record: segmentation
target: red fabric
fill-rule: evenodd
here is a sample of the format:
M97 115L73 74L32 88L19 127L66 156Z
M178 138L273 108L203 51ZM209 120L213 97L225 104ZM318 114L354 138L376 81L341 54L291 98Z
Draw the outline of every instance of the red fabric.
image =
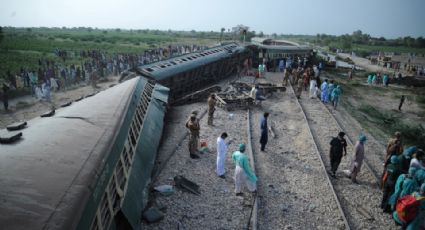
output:
M416 199L414 195L407 195L398 199L396 205L396 209L398 217L402 222L407 223L408 223L413 220L416 216L419 205L419 203L421 199Z

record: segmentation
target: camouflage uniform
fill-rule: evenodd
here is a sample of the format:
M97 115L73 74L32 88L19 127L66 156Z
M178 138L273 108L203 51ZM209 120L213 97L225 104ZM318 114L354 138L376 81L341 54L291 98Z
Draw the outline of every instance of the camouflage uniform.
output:
M215 105L216 101L215 97L211 96L208 99L208 125L213 125L213 117L215 109Z

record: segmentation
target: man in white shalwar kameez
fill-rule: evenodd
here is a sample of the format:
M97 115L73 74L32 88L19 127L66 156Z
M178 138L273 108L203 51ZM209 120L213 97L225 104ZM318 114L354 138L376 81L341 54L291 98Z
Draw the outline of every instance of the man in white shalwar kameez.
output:
M217 163L216 172L219 177L224 179L225 177L225 159L228 147L226 143L225 144L225 140L228 136L229 135L225 132L223 133L222 133L220 137L217 138Z

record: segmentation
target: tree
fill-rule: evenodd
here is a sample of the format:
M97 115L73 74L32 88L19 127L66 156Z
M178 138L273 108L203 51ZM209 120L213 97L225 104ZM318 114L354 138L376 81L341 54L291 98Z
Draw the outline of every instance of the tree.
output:
M417 38L415 43L416 47L423 48L425 48L425 40L422 36Z
M348 50L352 48L352 38L351 36L347 34L348 35L344 35L340 36L340 41L343 49L347 49Z
M223 37L223 33L225 32L225 28L221 28L220 38L220 42L221 42Z
M0 43L1 43L4 37L3 31L1 25L0 27Z
M264 34L261 30L260 33L257 35L260 37L264 37Z
M121 30L122 29L118 28L114 30L117 32L121 32Z

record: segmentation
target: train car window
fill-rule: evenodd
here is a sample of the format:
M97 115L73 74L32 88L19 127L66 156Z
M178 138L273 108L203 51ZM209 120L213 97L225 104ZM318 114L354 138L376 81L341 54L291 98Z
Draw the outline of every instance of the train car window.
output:
M101 216L101 224L103 227L103 229L108 229L111 219L111 215L108 203L107 194L105 193L102 199L101 204L101 208L100 212Z
M151 68L145 68L145 70L149 72L153 72L154 70Z
M91 229L92 230L100 230L99 223L97 216L96 215L92 224Z
M177 65L177 63L172 61L170 63L174 65Z
M166 66L164 65L159 66L162 68L166 68Z
M192 60L192 58L190 57L187 58L188 60Z
M114 212L118 210L119 208L119 204L120 198L117 192L116 185L116 178L114 174L111 179L111 181L108 187L109 192L109 196L112 203L112 207Z
M180 60L184 61L188 61L186 59L183 58Z

